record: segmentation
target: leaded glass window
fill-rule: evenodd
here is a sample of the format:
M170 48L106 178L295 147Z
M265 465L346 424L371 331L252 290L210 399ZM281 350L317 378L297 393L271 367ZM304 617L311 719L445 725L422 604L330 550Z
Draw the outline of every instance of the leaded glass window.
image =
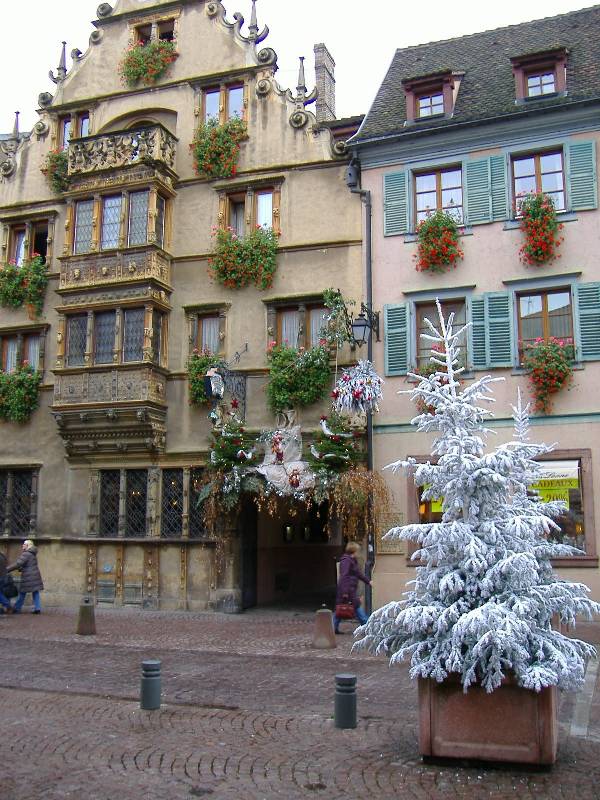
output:
M163 334L163 314L156 310L153 310L152 317L152 344L153 362L160 365L161 361Z
M115 335L115 323L116 315L115 311L107 311L97 313L94 318L94 362L97 364L107 364L113 362Z
M148 205L149 192L145 190L146 191L134 192L129 195L129 216L128 243L130 246L143 244L147 243Z
M93 223L93 208L94 204L93 200L77 201L75 215L75 229L74 252L76 254L89 252L91 250Z
M132 537L144 537L146 533L147 475L147 470L126 470L126 493L125 526L125 535Z
M156 234L156 242L159 247L164 247L165 217L166 200L161 195L157 195L157 209L156 226L155 230Z
M124 315L123 346L123 362L143 361L144 321L144 315L145 313L143 308L125 310Z
M23 536L30 534L30 520L32 508L32 495L33 473L28 470L19 470L13 472L12 497L8 511L9 523L9 530L11 535Z
M166 469L162 471L161 537L180 537L182 533L183 493L183 469Z
M189 506L189 538L203 538L206 534L201 505L199 505L199 500L200 492L203 486L202 480L203 476L203 472L202 468L192 468L190 475Z
M121 195L103 197L102 203L102 224L101 247L103 250L118 247L119 239L122 199Z
M99 517L99 535L102 537L118 537L119 511L120 477L120 470L102 470L100 473L100 494Z
M85 355L87 335L87 314L68 317L67 326L67 366L82 366L85 362Z

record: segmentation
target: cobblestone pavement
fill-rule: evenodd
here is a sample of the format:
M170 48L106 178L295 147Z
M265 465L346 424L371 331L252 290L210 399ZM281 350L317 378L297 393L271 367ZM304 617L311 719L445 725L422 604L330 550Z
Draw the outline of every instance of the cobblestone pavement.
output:
M551 772L541 772L423 764L417 754L415 690L404 667L389 669L384 660L350 654L351 636L339 637L336 651L311 650L312 615L301 613L260 611L237 616L117 610L97 611L97 637L75 637L75 613L50 609L40 616L0 617L0 800L179 800L205 797L216 800L255 800L317 798L325 800L487 798L539 798L593 800L600 798L600 687L593 689L599 670L590 670L587 694L562 697L559 762ZM356 730L338 731L331 720L334 674L344 670L358 674L360 722ZM157 712L141 712L137 700L141 659L159 657L163 666L163 707ZM578 633L592 642L600 640L600 626L583 626Z

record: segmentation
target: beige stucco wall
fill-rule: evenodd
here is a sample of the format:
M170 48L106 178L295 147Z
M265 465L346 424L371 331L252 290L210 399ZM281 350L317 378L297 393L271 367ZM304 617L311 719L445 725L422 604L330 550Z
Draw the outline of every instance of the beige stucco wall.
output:
M600 239L600 214L597 210L576 212L576 220L565 223L560 258L545 266L528 268L521 263L518 254L523 236L519 229L504 230L504 222L472 226L472 234L461 238L464 259L445 275L415 271L413 256L416 252L416 242L405 242L403 235L383 237L383 174L404 168L400 163L389 167L363 170L363 187L371 191L373 200L373 264L374 308L381 311L384 305L422 299L410 293L422 290L434 292L457 287L456 296L461 297L471 286L474 295L511 288L502 282L518 279L556 278L557 285L562 285L560 273L582 272L576 280L583 283L600 280L597 246ZM583 368L576 369L571 387L554 396L551 415L541 420L533 419L532 439L554 444L561 450L592 449L594 528L590 520L586 520L590 551L597 553L600 547L598 528L600 517L600 397L597 388L600 383L600 362L585 362ZM408 396L397 393L411 388L415 384L405 377L385 377L385 396L375 421L375 467L381 469L386 465L407 456L427 456L430 452L431 436L396 427L407 426L416 412ZM401 597L414 573L414 567L409 566L405 555L379 553L376 557L374 599L377 606ZM496 435L490 437L490 447L507 440L512 432L508 422L519 386L525 399L530 396L527 376L518 370L500 369L493 373L504 381L494 384L493 415L506 421L503 427L494 427ZM394 497L395 511L391 524L417 522L408 513L407 494L415 489L401 473L393 474L388 470L383 473ZM600 574L596 561L583 566L558 569L560 575L589 584L595 599L600 599ZM375 344L374 357L380 373L384 373L384 341ZM599 134L586 132L569 137L569 141L599 139ZM500 152L492 149L469 154L475 156ZM466 382L484 373L474 373ZM398 547L405 554L405 544ZM528 151L525 141L521 149Z
M39 408L26 425L0 423L0 466L40 465L37 530L49 601L76 606L86 587L86 541L59 543L60 536L83 540L89 534L90 468L185 466L204 462L210 437L207 409L189 407L185 371L189 350L189 329L183 306L217 302L227 308L224 356L228 359L249 344L237 367L248 373L247 429L257 431L276 422L265 402L267 326L266 305L269 299L321 294L326 287L340 287L348 299L362 299L361 207L359 199L347 193L344 183L345 161L334 159L330 131L318 127L312 114L305 129L294 129L288 122L295 107L274 82L267 98L259 98L255 90L258 77L272 77L270 66L257 69L252 43L242 42L232 26L207 14L206 3L183 3L178 21L177 60L156 87L128 89L121 84L116 68L128 44L127 12L159 11L163 3L119 2L112 16L99 22L100 34L82 57L71 65L66 79L56 87L53 103L39 114L49 131L31 137L18 148L15 174L0 182L0 225L56 211L50 281L40 322L47 324L44 381ZM56 292L65 238L66 203L51 192L40 170L49 151L57 145L57 114L86 109L90 114L90 134L123 129L142 119L161 123L177 138L175 195L171 209L172 222L169 253L173 258L168 330L167 439L165 452L142 457L118 453L69 461L51 412L57 348L57 310L63 301ZM217 222L219 189L251 182L263 176L281 183L280 223L281 231L278 270L271 290L227 290L211 280L207 265L212 228ZM242 143L236 179L210 182L196 177L189 148L198 119L199 91L192 83L225 80L232 76L248 81L248 139ZM213 548L189 548L187 608L207 608L215 585ZM160 558L160 596L165 607L182 607L179 548L165 545ZM123 573L137 583L144 573L142 548L127 547ZM0 308L0 330L28 325L26 310ZM328 399L302 412L301 419L306 430L315 430ZM106 553L98 557L98 578L102 577L101 563L115 562L114 545L105 545Z

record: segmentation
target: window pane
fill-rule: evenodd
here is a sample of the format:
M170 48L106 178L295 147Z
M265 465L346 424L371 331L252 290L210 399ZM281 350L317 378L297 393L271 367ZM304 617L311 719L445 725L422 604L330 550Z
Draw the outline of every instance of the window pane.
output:
M318 345L321 337L321 329L326 325L326 317L329 312L325 307L319 306L310 310L310 335L307 344L310 347L314 347Z
M452 170L450 171L445 171L441 173L441 183L442 189L445 189L457 187L461 187L462 183L462 177L461 170Z
M129 245L136 245L145 244L147 240L148 204L149 191L131 192L129 199L129 228L128 241Z
M234 231L238 237L243 238L245 231L245 203L242 201L231 201L230 206L230 226Z
M36 225L35 224L33 236L33 253L39 254L45 263L46 261L47 251L48 225L45 223L41 223Z
M12 499L9 510L9 531L12 536L16 535L20 536L29 534L30 530L30 520L32 508L32 485L33 473L30 471L20 470L13 473L13 490Z
M556 192L548 193L548 196L552 199L554 206L557 211L565 210L564 192L560 191L561 192Z
M436 188L436 173L430 174L418 175L415 177L416 193L427 192L435 192Z
M113 359L115 336L115 325L116 315L114 311L107 311L94 314L94 336L95 340L94 351L94 362L98 364L112 363Z
M180 537L182 533L183 495L183 469L166 469L162 471L161 537Z
M11 337L4 340L4 369L6 373L12 373L16 370L17 364L17 337Z
M219 350L219 316L213 316L201 317L202 336L201 349L213 353L217 353Z
M163 247L164 243L165 212L166 202L162 195L157 195L157 209L156 226L155 230L156 234L156 242L159 247Z
M24 351L23 358L32 369L38 370L39 366L40 340L39 335L30 335L26 337L24 345Z
M14 260L17 266L21 266L25 259L25 231L20 230L15 232L14 237Z
M553 172L562 172L562 157L561 153L553 153L551 154L545 154L540 156L540 168L542 173Z
M532 97L541 95L542 91L538 81L532 80L528 86L528 96Z
M521 324L521 337L524 342L528 342L544 336L542 312L543 303L541 295L532 295L519 297L519 309Z
M237 118L242 118L243 114L243 87L235 87L228 90L228 118L239 117Z
M102 206L102 224L101 249L117 248L118 244L120 228L120 223L122 195L103 197Z
M120 470L101 470L100 475L100 494L99 535L102 537L114 537L118 536L119 505L120 481Z
M526 157L528 158L515 159L513 163L514 174L515 178L527 176L535 175L535 161L533 157Z
M87 315L73 316L68 318L67 327L67 362L68 366L82 366L85 362L85 355L87 335Z
M541 187L542 191L549 192L560 190L562 190L563 186L562 173L554 173L542 174L541 179Z
M93 208L93 200L79 201L76 205L75 238L74 249L75 254L89 252L91 248L92 236Z
M273 211L273 197L271 192L266 192L260 193L256 196L257 217L256 224L266 228L272 227Z
M295 348L298 346L299 327L299 316L297 310L288 310L280 312L281 332L281 343L289 346Z
M71 122L70 118L65 118L61 120L61 140L62 148L66 149L70 140Z
M549 325L549 335L565 341L571 344L573 340L573 334L570 292L550 293L547 298Z
M133 537L144 537L146 534L146 507L147 485L147 470L126 470L126 506L125 535Z
M515 181L515 192L517 196L536 192L536 184L535 175L530 177L516 178Z
M88 136L89 132L89 115L81 115L79 120L80 128L79 133L80 137L84 137Z
M142 361L143 357L144 321L144 308L138 309L129 309L124 312L123 355L123 361Z
M214 90L205 92L205 122L212 120L219 120L220 90Z
M561 500L567 506L565 512L555 520L560 527L560 531L550 531L549 539L580 548L585 551L585 523L583 511L583 500L580 462L576 460L564 461L542 461L543 478L531 488L538 492L541 501Z
M430 192L426 193L422 193L417 195L417 210L422 211L428 209L435 209L437 201L437 196L435 192Z
M202 488L202 477L203 473L202 468L197 467L192 469L190 473L189 508L189 538L200 538L206 535L201 505L198 504L200 492Z
M455 189L448 189L442 191L442 207L446 208L450 206L462 206L462 191L459 187Z
M163 314L157 310L153 310L152 317L152 356L154 363L159 364L161 363L163 327Z

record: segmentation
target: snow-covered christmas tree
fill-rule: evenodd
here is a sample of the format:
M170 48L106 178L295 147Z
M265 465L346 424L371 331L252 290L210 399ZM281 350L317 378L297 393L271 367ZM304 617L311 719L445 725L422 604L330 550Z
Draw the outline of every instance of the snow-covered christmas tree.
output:
M561 502L543 503L528 488L539 482L542 467L535 459L553 448L528 441L528 409L522 409L520 399L515 410L515 438L487 453L485 420L492 413L480 404L491 401L491 385L496 379L488 375L463 388L458 379L461 372L458 344L465 329L453 332L453 314L445 321L438 302L439 328L428 322L433 350L431 361L440 368L429 377L412 376L421 380L411 395L431 410L412 419L419 432L436 431L431 461L420 465L411 459L388 465L394 470L409 469L424 499L442 499L442 522L410 525L390 530L385 537L415 541L420 546L412 558L419 563L413 587L402 601L392 602L374 612L366 625L358 629L355 647L390 656L391 664L410 657L412 678L432 678L440 682L457 673L465 690L476 682L490 692L499 687L504 676L513 675L520 686L538 691L547 686L576 690L583 682L586 659L596 655L593 646L565 636L552 627L553 618L573 626L578 613L587 617L600 612L600 606L589 599L587 586L556 578L549 559L582 553L574 548L551 541L549 536L559 528L554 520L564 511Z

